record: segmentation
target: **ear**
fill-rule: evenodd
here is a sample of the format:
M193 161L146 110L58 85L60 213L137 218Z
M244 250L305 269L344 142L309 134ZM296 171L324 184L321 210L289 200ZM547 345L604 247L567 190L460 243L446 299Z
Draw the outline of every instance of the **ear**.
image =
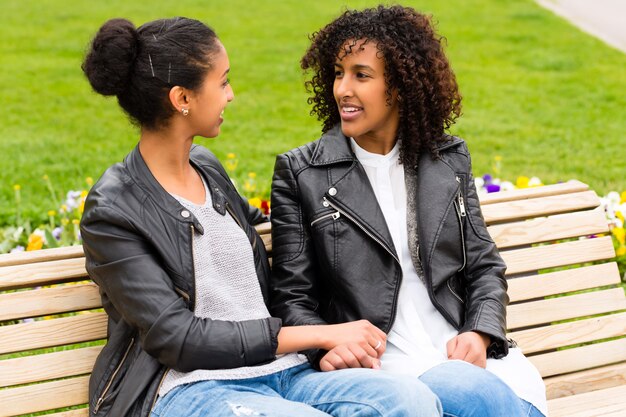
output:
M180 86L175 86L170 89L169 94L169 98L170 102L176 111L180 113L183 108L188 108L189 102L189 98L188 91L184 88Z

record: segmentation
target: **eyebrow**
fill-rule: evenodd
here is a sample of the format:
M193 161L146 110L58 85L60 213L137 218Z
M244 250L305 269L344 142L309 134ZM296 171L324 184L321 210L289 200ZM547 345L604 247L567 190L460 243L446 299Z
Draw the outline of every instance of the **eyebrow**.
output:
M228 74L230 70L230 68L225 69L227 70L222 74L222 77Z
M355 64L357 65L353 65L351 68L355 70L369 70L373 72L375 72L375 70L371 67L367 65L363 64ZM337 63L334 64L335 67L339 67L343 69L343 67L341 64Z

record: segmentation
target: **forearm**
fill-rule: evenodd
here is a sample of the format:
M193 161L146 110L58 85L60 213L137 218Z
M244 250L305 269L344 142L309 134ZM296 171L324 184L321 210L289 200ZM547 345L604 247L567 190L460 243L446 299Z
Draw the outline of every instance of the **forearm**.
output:
M302 351L312 349L327 349L327 338L325 334L325 329L329 326L319 325L312 325L308 326L290 326L281 328L281 329L278 335L278 343L277 354L281 354Z

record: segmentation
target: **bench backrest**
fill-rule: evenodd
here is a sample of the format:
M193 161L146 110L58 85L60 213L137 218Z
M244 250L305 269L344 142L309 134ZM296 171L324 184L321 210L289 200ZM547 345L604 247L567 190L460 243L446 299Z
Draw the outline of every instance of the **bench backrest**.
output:
M515 340L539 370L547 385L548 398L553 399L603 388L626 385L626 301L615 262L597 263L615 256L610 236L605 235L608 229L598 196L583 183L574 182L487 195L481 198L482 209L490 232L508 266L507 274L511 303L508 308L509 336ZM78 246L17 254L0 255L0 417L86 404L89 373L106 337L106 315L102 312L98 288L86 276L82 248ZM271 255L271 240L269 223L257 227ZM52 414L56 417L88 416L86 408ZM550 403L551 412L559 407L558 399Z

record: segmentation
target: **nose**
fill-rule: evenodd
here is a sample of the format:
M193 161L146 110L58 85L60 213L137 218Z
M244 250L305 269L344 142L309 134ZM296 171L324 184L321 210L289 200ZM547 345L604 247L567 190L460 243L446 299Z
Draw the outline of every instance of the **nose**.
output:
M343 77L335 79L334 86L334 94L336 99L340 99L346 97L351 97L353 94L352 84L349 77L343 75Z
M228 83L227 90L227 101L230 102L234 99L234 92L232 86L229 84Z

